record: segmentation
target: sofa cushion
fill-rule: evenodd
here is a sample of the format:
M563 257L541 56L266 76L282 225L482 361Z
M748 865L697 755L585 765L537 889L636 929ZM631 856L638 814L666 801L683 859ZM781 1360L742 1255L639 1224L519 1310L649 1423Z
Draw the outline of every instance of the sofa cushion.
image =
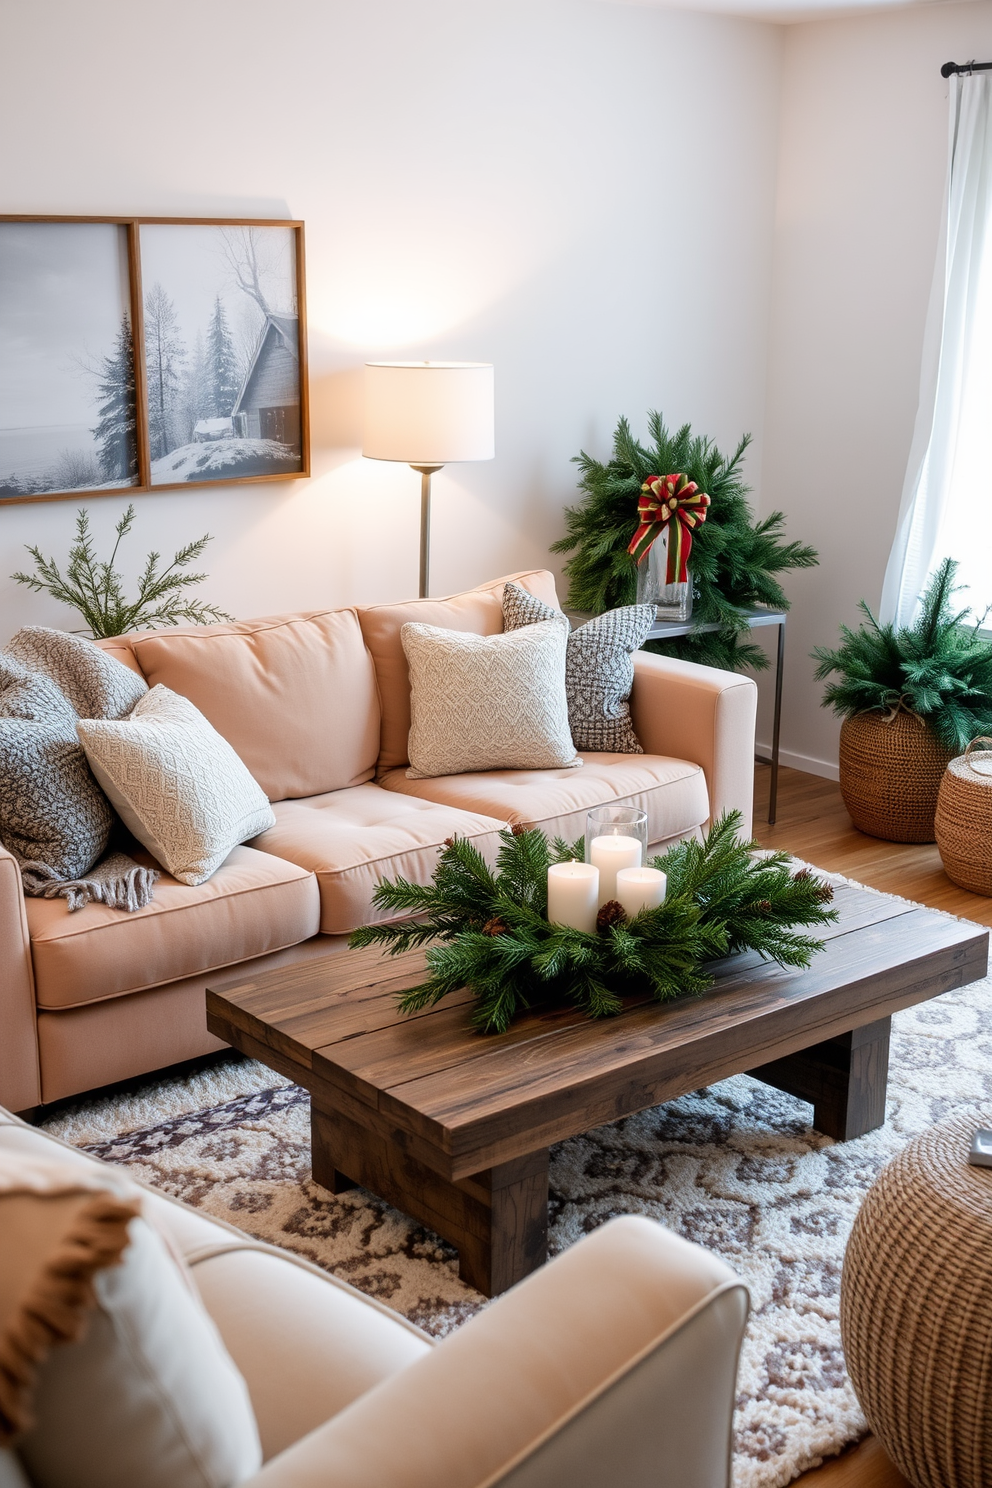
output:
M354 785L371 777L379 746L379 714L374 673L354 609L268 617L236 624L172 629L133 634L107 646L116 657L122 644L128 645L150 687L160 683L190 699L235 750L271 800L301 797Z
M373 660L381 710L381 738L376 774L408 763L408 737L411 719L409 674L400 634L403 624L414 622L482 635L498 634L503 631L502 596L504 586L510 579L551 605L558 607L553 574L540 570L513 574L476 589L444 599L427 599L358 609L358 616L366 644Z
M206 884L189 888L164 873L158 881L152 903L129 915L94 902L69 915L63 900L29 899L26 903L39 1008L64 1008L110 998L251 958L303 941L317 932L319 917L318 887L309 872L284 860L239 845Z
M321 899L320 930L326 934L347 934L361 925L398 916L372 907L373 890L385 878L401 876L419 882L429 881L443 842L453 833L473 839L482 852L491 856L498 850L498 834L507 820L470 808L462 810L411 794L403 799L370 783L347 790L273 805L277 824L253 841L254 846L316 873Z
M552 838L558 834L570 842L584 835L587 811L602 805L631 805L648 813L648 843L659 843L694 832L709 816L707 788L701 767L685 761L661 756L582 753L582 768L544 771L510 770L463 774L425 780L411 780L403 769L394 769L382 777L380 784L385 790L418 797L467 812L482 813L510 822L539 827Z

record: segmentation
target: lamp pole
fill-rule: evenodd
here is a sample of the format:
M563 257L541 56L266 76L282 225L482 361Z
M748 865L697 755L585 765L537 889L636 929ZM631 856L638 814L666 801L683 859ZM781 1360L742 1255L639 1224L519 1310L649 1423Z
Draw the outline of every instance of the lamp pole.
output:
M430 515L431 501L431 476L443 467L439 465L415 465L411 467L421 473L421 518L420 543L419 598L428 598L429 582Z

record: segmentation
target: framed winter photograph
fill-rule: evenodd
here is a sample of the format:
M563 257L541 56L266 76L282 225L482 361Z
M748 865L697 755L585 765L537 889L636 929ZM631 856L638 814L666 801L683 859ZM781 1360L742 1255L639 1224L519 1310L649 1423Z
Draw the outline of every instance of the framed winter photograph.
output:
M300 313L301 247L299 226L285 224L141 222L138 227L150 483L153 487L298 475L307 473L304 349Z
M149 491L197 484L290 479L310 475L305 313L303 223L294 221L138 218L112 219L0 217L0 503L65 499L77 492Z
M118 223L0 219L0 500L52 499L59 494L113 490L139 485L139 472L128 229Z

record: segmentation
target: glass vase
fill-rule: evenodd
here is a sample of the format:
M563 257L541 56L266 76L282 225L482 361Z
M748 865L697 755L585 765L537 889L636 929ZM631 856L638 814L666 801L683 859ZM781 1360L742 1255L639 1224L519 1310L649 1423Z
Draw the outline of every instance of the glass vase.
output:
M656 539L637 569L637 604L654 604L658 620L686 622L691 618L693 598L691 575L682 583L667 584L666 579L668 548L668 531Z

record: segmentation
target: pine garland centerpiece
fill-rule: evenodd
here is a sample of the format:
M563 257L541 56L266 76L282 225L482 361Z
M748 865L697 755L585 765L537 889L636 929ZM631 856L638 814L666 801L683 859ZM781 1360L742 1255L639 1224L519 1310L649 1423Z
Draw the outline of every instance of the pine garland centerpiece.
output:
M586 499L565 511L566 535L552 545L551 552L571 554L564 568L569 581L568 605L575 610L597 613L636 602L637 565L630 551L640 523L639 502L645 486L658 478L658 472L679 472L679 478L710 497L704 517L692 533L693 624L717 623L718 631L693 633L681 640L647 642L646 649L730 670L761 669L769 664L762 648L745 639L748 627L739 610L756 605L788 610L790 604L777 577L786 570L814 566L818 560L814 548L783 540L784 515L777 511L756 522L748 501L749 489L742 479L740 467L751 437L745 434L731 457L724 456L712 441L692 434L689 424L670 434L658 412L648 414L650 446L634 438L627 418L621 418L615 431L612 457L604 463L583 452L574 459L581 469L580 487Z
M583 842L550 841L540 829L504 829L494 872L468 839L448 838L430 885L418 885L401 878L381 883L373 896L377 908L418 917L391 924L368 925L351 935L351 946L385 945L391 955L426 944L429 979L400 994L399 1008L406 1013L418 1012L466 986L476 997L472 1026L484 1033L504 1033L517 1013L535 1007L573 1003L593 1019L621 1012L624 996L649 990L658 1002L705 991L714 981L706 963L750 949L787 966L806 967L824 942L796 930L836 920L831 889L804 867L794 872L785 853L758 854L757 843L740 839L741 814L733 811L716 822L703 841L685 840L651 862L668 876L668 894L663 904L630 918L616 900L601 906L594 934L547 921L547 878L550 865L583 858Z

